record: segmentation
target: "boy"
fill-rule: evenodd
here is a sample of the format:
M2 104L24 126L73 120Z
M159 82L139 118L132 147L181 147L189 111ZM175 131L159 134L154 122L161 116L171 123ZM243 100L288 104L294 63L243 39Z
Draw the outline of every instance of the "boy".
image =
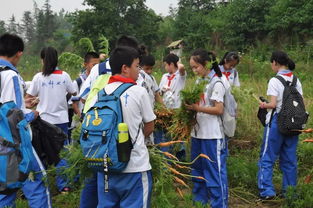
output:
M95 52L89 52L85 54L84 61L84 72L73 82L77 93L79 93L81 87L89 75L91 71L92 68L100 62L99 54ZM72 104L74 112L74 113L79 116L79 119L81 117L81 113L83 108L83 104L84 103L80 102L79 97L74 97L72 98L73 104Z
M0 103L4 103L13 100L20 109L25 113L25 117L28 122L30 122L38 116L38 112L36 111L27 110L25 106L24 99L24 83L16 67L23 53L24 48L24 44L21 38L15 35L9 34L5 34L0 37L0 68L8 68L8 69L0 73L1 78L0 95ZM35 175L34 181L27 180L22 190L25 196L28 199L30 208L51 208L51 203L49 189L45 185L42 179L44 174L46 173L40 160L38 156L34 150L33 151L36 160L32 162L33 170L35 172L40 172ZM0 207L6 207L15 206L16 193L9 195L0 195ZM26 101L26 105L31 107L33 103L34 99L29 99Z
M128 165L123 172L116 174L109 174L108 178L109 188L108 192L104 192L104 173L98 171L98 208L112 208L110 207L132 208L149 207L152 188L152 183L151 166L149 162L149 157L148 150L144 142L144 138L152 133L154 129L154 120L156 117L153 112L151 105L145 104L150 102L149 97L146 91L143 87L134 85L126 90L120 97L122 108L124 122L128 125L130 137L132 139L133 147ZM123 83L135 83L139 74L138 65L139 67L139 54L136 49L129 47L117 47L112 53L110 59L110 64L112 71L112 76L104 89L108 95ZM142 123L144 124L142 129Z

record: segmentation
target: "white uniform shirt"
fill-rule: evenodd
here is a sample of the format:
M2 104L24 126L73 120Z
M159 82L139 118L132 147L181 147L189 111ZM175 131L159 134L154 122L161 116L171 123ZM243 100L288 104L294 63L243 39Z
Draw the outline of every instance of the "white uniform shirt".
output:
M196 116L197 123L194 127L191 133L191 136L200 139L219 139L224 138L223 128L221 120L221 115L213 115L201 112L198 112ZM214 76L216 72L212 71L209 75L208 83L205 88L205 92L200 101L199 106L210 107L214 106L214 101L220 102L224 102L224 96L226 91L225 88L231 88L225 76L222 76L221 78ZM221 79L223 83L217 82L212 86L216 79Z
M146 104L151 101L149 101L149 97L146 91L143 87L135 85L126 90L120 97L122 107L123 115L124 122L128 125L129 132L132 139L134 146L131 152L130 160L126 168L123 172L125 173L142 172L150 170L151 166L149 160L149 155L148 150L145 144L143 130L138 128L142 128L142 123L147 123L153 121L156 117L151 106ZM122 84L121 82L114 82L105 86L105 93L110 94ZM96 102L98 96L96 96L92 105Z
M78 86L77 80L75 80L73 81L73 85L74 89L77 94L77 96L80 92L80 88L81 88L88 77L86 74L82 74L79 76L82 82L80 86ZM78 107L80 111L81 112L82 112L84 105L79 99L78 103ZM76 101L76 96L73 96L75 97L71 97L74 98ZM73 103L72 101L71 103Z
M85 81L82 85L79 93L79 97L80 97L85 100L87 99L89 92L91 89L93 84L97 79L100 76L99 71L99 64L96 64L91 70L89 75ZM111 74L111 68L108 59L105 62L106 66L106 69L109 71L106 73Z
M27 93L33 96L38 96L40 101L39 102L36 110L38 111L41 118L46 121L53 124L60 124L69 122L68 113L68 106L66 98L67 93L76 93L72 83L70 76L64 71L56 70L54 73L48 76L43 76L41 72L36 74L33 79L30 87L27 91Z
M154 108L155 98L155 92L156 94L159 90L159 87L156 82L155 78L151 75L147 74L144 70L140 70L139 76L136 82L138 86L142 86L143 87L147 90L150 100L152 108Z
M229 70L225 70L223 65L219 65L219 67L222 73L225 75L231 86L240 87L239 77L238 72L235 68L233 68Z
M173 74L171 74L167 73L162 76L159 86L160 89L163 93L163 100L166 107L172 109L176 109L180 107L181 105L180 91L185 87L185 84L187 75L186 71L184 76L181 76L179 70L178 70L174 73L174 77L171 81L169 80Z
M272 78L271 78L268 84L267 95L270 96L276 96L277 98L276 108L275 112L278 113L281 111L283 95L284 88L283 84L276 78L274 77ZM292 71L287 70L283 70L279 72L276 74L282 77L287 81L288 81L292 82L293 76L287 76L283 74L289 73ZM301 95L303 95L302 87L301 83L298 78L296 88ZM266 123L268 123L269 122L272 110L270 110L267 115L266 119Z
M23 114L29 113L32 111L28 109L26 109L24 99L24 89L26 86L22 78L16 71L10 70L5 70L0 73L1 78L1 82L0 91L1 92L0 99L0 103L4 103L6 102L13 101L17 106L20 109L25 113Z

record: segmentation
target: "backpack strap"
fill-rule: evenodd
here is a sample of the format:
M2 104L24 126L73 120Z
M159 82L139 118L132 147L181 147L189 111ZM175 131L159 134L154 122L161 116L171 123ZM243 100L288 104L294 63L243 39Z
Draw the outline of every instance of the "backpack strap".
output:
M75 78L77 79L75 80L78 86L79 91L80 90L82 83L83 82L81 77L77 77L79 78Z
M100 63L98 66L99 75L104 74L105 74L109 71L108 70L106 66L106 65L108 61L108 59L106 60L105 61Z
M298 78L294 75L293 74L293 79L291 85L291 86L296 87Z
M288 82L281 76L278 75L274 77L276 78L282 83L284 87L288 86Z

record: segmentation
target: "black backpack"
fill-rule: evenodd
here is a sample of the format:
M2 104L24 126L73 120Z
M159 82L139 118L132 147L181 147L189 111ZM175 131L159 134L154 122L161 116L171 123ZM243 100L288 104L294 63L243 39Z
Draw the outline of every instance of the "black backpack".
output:
M296 131L304 129L308 119L309 114L306 112L304 103L303 98L296 88L297 81L297 77L293 76L292 82L286 80L280 76L275 76L284 86L282 105L281 111L278 114L278 123L279 131L283 134L289 136L298 135L302 132Z

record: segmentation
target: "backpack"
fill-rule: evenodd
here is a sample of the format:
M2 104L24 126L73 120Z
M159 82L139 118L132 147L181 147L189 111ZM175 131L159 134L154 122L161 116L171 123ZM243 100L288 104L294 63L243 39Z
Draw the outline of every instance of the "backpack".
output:
M80 142L85 159L88 161L88 166L94 170L104 172L120 172L125 169L128 162L118 157L118 124L123 123L122 105L121 107L120 96L130 87L134 85L129 83L125 83L120 86L111 94L107 95L104 89L98 93L98 100L86 114L83 121L80 138ZM128 144L127 153L130 157L131 150L133 146L130 139L128 139L129 143Z
M309 114L306 112L304 103L303 98L296 88L297 78L294 74L292 82L286 81L283 77L279 76L274 77L282 83L284 87L282 105L281 111L278 114L278 124L279 130L282 134L290 136L298 135L302 132L296 131L304 129L308 119Z
M216 81L212 83L213 88L215 84L219 82L223 85L225 89L224 102L224 112L222 116L221 114L222 126L223 124L224 134L228 137L233 137L235 133L236 127L236 118L237 108L237 104L234 97L231 92L230 88L227 89L224 84L220 79L215 79Z
M100 63L98 66L98 70L99 72L98 73L99 75L106 74L106 73L112 71L109 69L107 69L106 65L109 60L110 59L106 59L105 61Z
M29 127L27 122L24 118L22 110L18 109L16 105L13 101L10 101L0 105L0 161L1 165L0 174L0 194L10 194L16 191L23 186L25 181L28 177L29 173L32 168L31 162L34 158Z

